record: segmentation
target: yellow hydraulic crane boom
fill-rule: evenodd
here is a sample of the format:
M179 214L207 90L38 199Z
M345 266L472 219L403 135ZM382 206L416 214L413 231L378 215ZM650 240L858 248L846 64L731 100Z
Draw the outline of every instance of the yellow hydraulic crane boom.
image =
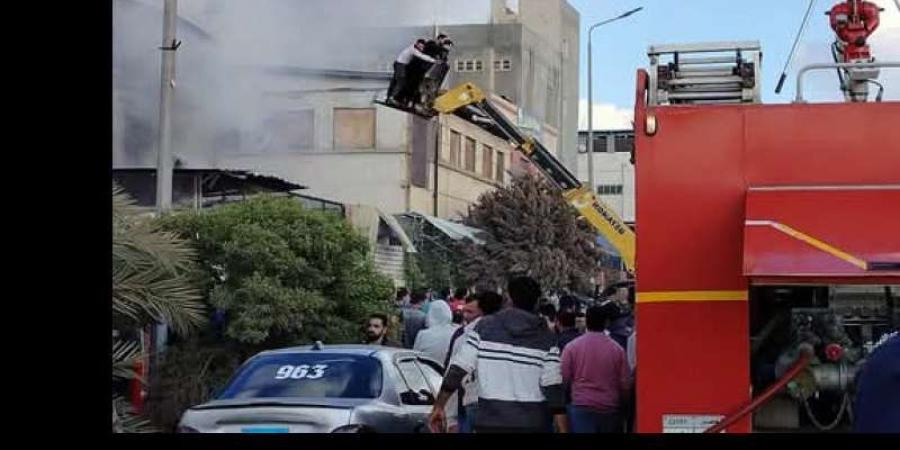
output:
M566 201L570 204L600 233L614 246L621 256L629 272L634 272L635 256L635 234L614 211L597 198L589 187L583 186L573 174L564 166L538 141L525 135L488 101L482 90L471 83L464 83L453 88L436 98L432 106L437 113L451 114L463 107L473 107L490 118L516 148L538 167L547 178L561 190Z

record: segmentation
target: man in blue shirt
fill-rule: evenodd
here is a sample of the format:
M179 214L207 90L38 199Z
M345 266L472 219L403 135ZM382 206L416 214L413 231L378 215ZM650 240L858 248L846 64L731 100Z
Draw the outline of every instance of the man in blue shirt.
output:
M900 433L900 334L895 333L872 352L863 367L858 379L856 397L854 407L854 431L865 433Z

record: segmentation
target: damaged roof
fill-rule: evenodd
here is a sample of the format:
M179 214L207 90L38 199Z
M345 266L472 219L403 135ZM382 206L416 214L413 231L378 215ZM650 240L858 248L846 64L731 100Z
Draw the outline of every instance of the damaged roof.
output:
M459 241L468 239L481 246L485 243L484 236L487 233L482 230L436 217L414 212L403 214L403 216L425 220L452 240Z

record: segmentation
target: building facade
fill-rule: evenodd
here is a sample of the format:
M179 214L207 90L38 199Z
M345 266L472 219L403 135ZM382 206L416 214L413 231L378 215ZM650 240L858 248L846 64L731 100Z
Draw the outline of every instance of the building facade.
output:
M295 59L223 65L225 59L205 56L228 52L229 36L216 36L216 26L181 18L178 37L186 42L177 55L177 83L173 118L175 167L182 170L246 170L308 187L305 194L346 204L368 204L390 214L414 211L449 219L460 218L481 194L509 182L510 175L528 164L503 140L455 116L441 116L432 123L373 103L384 96L390 77L389 65L408 39L433 35L434 27L361 29L348 36L330 37L338 47L356 48L355 52L331 59L326 68L299 55ZM447 86L468 80L479 84L508 118L526 128L574 172L577 166L576 145L578 58L578 13L564 0L523 0L491 3L491 23L440 27L456 41ZM114 169L150 169L156 167L159 73L158 35L161 9L156 5L133 0L115 2L114 29L119 30L114 37ZM304 14L304 7L284 10ZM437 163L435 147L440 147Z
M440 31L449 35L455 44L450 62L451 70L447 80L450 85L470 81L519 107L516 117L519 126L527 129L545 145L567 167L574 171L577 163L576 142L578 119L579 45L580 14L565 0L491 0L491 24L441 26Z
M431 121L376 104L374 100L383 98L389 77L388 73L280 68L270 68L264 138L258 139L251 135L238 135L229 147L219 149L216 164L221 167L244 168L292 180L302 180L308 194L348 204L369 204L390 215L414 211L446 218L460 218L481 194L508 182L508 170L514 162L513 151L505 141L455 116L443 116ZM441 150L438 163L433 162L437 145Z
M595 183L594 189L600 199L617 212L624 221L630 224L635 224L635 176L634 166L631 161L634 148L634 130L603 130L594 132L593 154ZM583 183L588 184L588 156L587 151L588 131L580 131L578 138L578 171L579 177Z

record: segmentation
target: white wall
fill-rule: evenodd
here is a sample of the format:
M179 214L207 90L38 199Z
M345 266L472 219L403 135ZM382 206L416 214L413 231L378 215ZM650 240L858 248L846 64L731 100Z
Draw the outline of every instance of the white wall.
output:
M601 200L607 204L627 222L635 222L635 184L634 167L630 161L630 153L620 152L616 153L594 152L594 167L595 185L623 185L623 195L600 195ZM578 153L578 176L583 183L588 184L588 153Z
M265 100L270 111L314 110L314 149L296 149L268 148L264 151L250 147L233 154L220 154L216 166L223 169L246 169L277 176L310 188L302 193L342 203L372 205L389 214L408 212L409 203L407 184L408 176L409 122L408 115L390 108L373 105L373 99L383 94L378 80L347 80L323 78L275 78L269 88L272 94ZM353 149L335 148L334 141L334 108L375 108L375 146L370 149ZM352 86L354 90L334 90Z
M407 195L405 181L407 155L403 153L373 152L322 152L324 153L278 155L262 158L257 156L245 157L236 156L220 163L220 167L258 171L280 177L310 187L302 193L348 204L362 204L374 206L386 213L393 214L407 212Z

